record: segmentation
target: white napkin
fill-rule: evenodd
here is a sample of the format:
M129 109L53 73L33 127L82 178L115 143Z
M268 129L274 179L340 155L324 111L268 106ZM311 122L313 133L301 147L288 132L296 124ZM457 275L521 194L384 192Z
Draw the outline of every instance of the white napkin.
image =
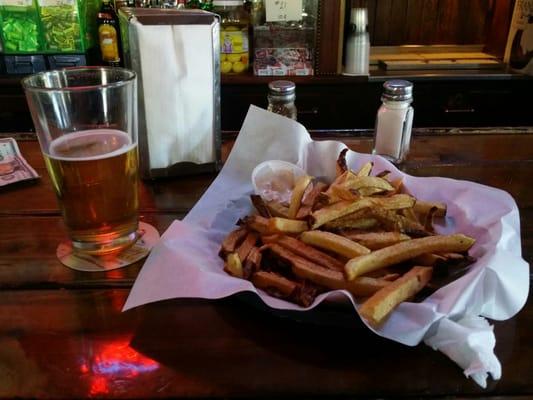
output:
M150 168L166 168L178 162L206 163L215 161L216 156L214 142L213 115L214 111L212 25L144 25L132 19L132 26L138 37L142 88L144 96L144 104L150 161Z
M501 365L494 353L494 349L496 341L492 326L484 318L472 315L467 315L456 321L446 318L439 321L435 333L429 334L423 341L435 350L441 351L458 364L464 371L465 376L470 377L481 387L486 388L487 384L486 381L489 373L495 381L501 378Z

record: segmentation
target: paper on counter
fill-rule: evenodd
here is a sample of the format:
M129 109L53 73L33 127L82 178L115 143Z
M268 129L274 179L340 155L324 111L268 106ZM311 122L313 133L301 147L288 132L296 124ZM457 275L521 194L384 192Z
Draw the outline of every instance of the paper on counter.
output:
M35 170L29 165L22 155L15 139L11 138L0 138L0 187L13 183L25 180L30 180L39 178L39 176Z
M138 36L139 46L141 77L140 82L142 86L150 162L150 168L165 168L179 162L209 163L215 161L216 157L214 139L213 108L214 100L212 46L212 27L208 25L144 25L133 19L132 26Z
M241 291L251 291L257 293L265 304L277 309L306 310L300 306L269 296L260 290L256 290L250 282L232 277L223 272L223 264L217 253L223 237L235 227L235 222L253 210L248 195L252 193L251 174L255 166L265 160L278 159L296 163L311 175L333 180L337 155L346 145L336 141L313 142L303 126L294 121L252 106L249 111L232 151L222 171L184 220L173 223L153 250L136 280L124 309L164 299L191 297L214 299L228 296ZM441 233L461 232L477 239L471 253L478 260L465 275L437 291L421 303L403 302L379 329L369 328L379 335L410 346L420 343L434 324L444 318L457 320L466 315L478 315L497 320L504 320L516 314L525 303L529 288L529 266L521 257L519 218L517 206L511 196L503 191L475 183L444 178L420 178L403 174L387 161L379 157L349 151L346 156L349 168L356 169L367 161L374 160L374 171L390 170L394 179L403 175L405 189L420 199L446 202L448 206L447 226L436 228ZM356 306L358 305L346 291L333 291L319 296L311 308L326 299L341 293Z

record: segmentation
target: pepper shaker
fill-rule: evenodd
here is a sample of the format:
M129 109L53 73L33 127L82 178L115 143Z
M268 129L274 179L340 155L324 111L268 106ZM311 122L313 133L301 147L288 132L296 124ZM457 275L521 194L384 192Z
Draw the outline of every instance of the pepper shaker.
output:
M277 80L269 83L268 106L267 110L295 120L297 119L297 110L294 103L295 99L295 85L292 81L284 80Z

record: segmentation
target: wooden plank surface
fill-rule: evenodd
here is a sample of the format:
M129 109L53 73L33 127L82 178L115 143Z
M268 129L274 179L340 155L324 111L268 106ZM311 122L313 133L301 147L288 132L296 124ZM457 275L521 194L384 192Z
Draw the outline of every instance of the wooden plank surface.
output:
M464 377L461 370L444 356L423 345L412 348L380 338L372 333L341 306L320 307L313 316L313 323L294 315L268 313L245 298L232 298L215 302L188 300L166 301L121 313L128 290L54 291L0 291L0 370L0 397L80 398L85 397L128 398L234 398L255 398L360 397L388 397L408 393L411 397L440 396L502 396L533 394L533 375L530 366L533 350L531 327L533 323L533 307L531 303L514 319L496 324L495 331L497 339L496 353L502 362L503 376L499 382L490 381L487 389L483 390Z

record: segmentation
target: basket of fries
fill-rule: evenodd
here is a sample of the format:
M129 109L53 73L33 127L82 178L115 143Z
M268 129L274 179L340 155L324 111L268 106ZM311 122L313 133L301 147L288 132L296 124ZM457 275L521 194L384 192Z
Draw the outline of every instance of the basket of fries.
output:
M405 175L382 157L348 151L345 145L336 141L313 142L304 127L294 121L252 106L224 168L183 221L175 221L154 248L139 275L125 305L126 309L155 301L173 298L196 298L217 299L241 292L253 292L271 309L306 311L325 301L343 299L355 309L363 322L377 334L412 347L437 332L444 341L463 340L466 332L452 337L439 328L444 320L454 324L466 316L479 316L499 320L509 319L526 303L529 287L529 266L521 257L518 208L507 192L475 183L444 178L422 178ZM272 160L297 165L288 194L276 197L273 188L287 188L287 171L281 171L285 181L282 186L263 178L252 183L252 174L258 165ZM470 362L483 350L492 354L494 344L487 343L473 350L461 365ZM491 371L489 367L480 366L482 372ZM268 196L262 189L266 181Z

